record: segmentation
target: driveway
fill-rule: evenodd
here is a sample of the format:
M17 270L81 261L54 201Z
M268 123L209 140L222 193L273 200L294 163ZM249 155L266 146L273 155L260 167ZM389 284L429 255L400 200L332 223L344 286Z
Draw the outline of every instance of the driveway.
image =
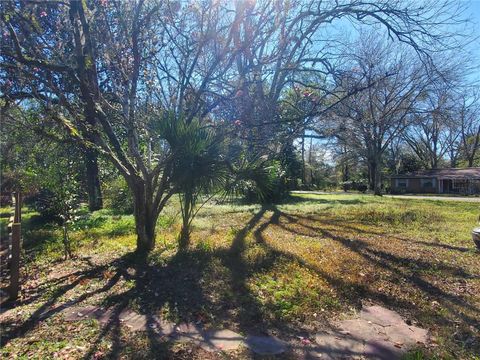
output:
M480 197L472 197L462 196L464 197L456 196L429 196L423 195L425 196L419 195L393 195L385 194L384 197L396 198L401 199L415 199L441 201L455 201L472 202L476 202L480 203ZM312 191L292 191L292 193L303 194L331 195L363 195L358 193L342 192L334 192Z
M453 196L432 196L412 195L383 195L386 197L396 198L403 199L414 199L435 200L455 201L472 202L479 202L480 204L480 197L469 197L463 196L465 197Z

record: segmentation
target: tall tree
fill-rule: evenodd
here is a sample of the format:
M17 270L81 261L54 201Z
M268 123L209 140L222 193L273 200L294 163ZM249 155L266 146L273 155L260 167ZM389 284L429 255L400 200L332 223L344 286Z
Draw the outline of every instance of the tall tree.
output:
M392 0L372 3L360 0L331 1L296 0L288 2L267 0L230 2L224 1L186 2L150 0L120 1L75 0L63 1L1 1L2 25L6 30L1 48L1 80L13 82L13 86L4 94L7 99L33 99L54 119L65 128L70 137L87 149L108 159L124 177L133 194L138 251L150 251L155 243L155 229L157 218L168 200L180 187L172 180L173 162L176 155L157 123L181 119L205 121L216 105L233 101L238 114L239 128L253 145L254 152L263 151L278 118L277 106L283 90L298 78L294 75L310 72L327 75L332 73L327 26L341 18L358 23L380 24L386 28L392 37L413 47L425 62L432 47L450 45L454 31L449 34L442 25L454 23L458 18L452 3L423 2ZM173 118L167 116L172 110L177 115Z
M359 83L364 85L367 89L351 96L333 111L338 121L338 135L362 156L368 165L370 189L377 195L381 195L381 170L384 154L394 140L402 134L411 124L418 100L422 97L429 83L429 77L423 67L404 49L374 38L374 34L361 36L362 41L354 47L355 51L349 55L352 60L350 64L351 70L345 72L339 91L351 92Z
M466 94L460 97L457 114L460 131L459 138L460 136L460 146L459 146L461 154L465 159L468 167L473 167L476 159L480 150L480 93L471 90L467 90Z
M415 120L408 132L403 135L405 139L412 149L428 168L435 169L441 165L449 151L454 145L457 135L452 119L454 108L452 93L444 84L437 84L429 88L428 95L419 107L420 109L415 116Z

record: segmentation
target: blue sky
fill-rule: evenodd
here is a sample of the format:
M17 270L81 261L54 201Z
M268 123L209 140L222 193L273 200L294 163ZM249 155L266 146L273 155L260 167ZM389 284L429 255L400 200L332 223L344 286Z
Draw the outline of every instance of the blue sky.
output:
M473 27L475 35L477 38L469 47L471 51L477 66L477 70L476 73L471 75L472 79L476 79L476 80L480 81L480 0L466 0L468 6L466 15L470 15L469 16L473 23Z

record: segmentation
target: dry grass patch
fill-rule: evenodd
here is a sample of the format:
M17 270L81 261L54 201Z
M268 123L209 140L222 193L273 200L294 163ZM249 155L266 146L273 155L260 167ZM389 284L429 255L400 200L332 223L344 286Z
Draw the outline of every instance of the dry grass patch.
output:
M480 317L480 264L469 235L478 215L478 205L471 203L389 199L360 195L304 195L292 197L288 202L274 206L219 204L207 204L195 221L191 249L185 253L176 252L176 237L179 229L173 206L159 228L156 250L138 268L138 260L129 255L135 244L128 217L119 219L105 213L95 214L97 225L77 230L74 235L78 244L77 253L91 257L46 265L45 260L55 258L55 235L47 248L38 244L28 250L28 276L23 297L15 311L2 316L2 325L8 337L2 352L5 356L16 352L26 358L35 350L46 359L66 347L64 341L73 335L77 348L75 354L119 355L128 358L153 355L152 347L157 346L156 358L202 357L200 350L185 346L179 348L164 344L154 344L147 334L134 339L114 328L106 332L86 323L67 336L60 317L53 309L60 305L75 303L130 307L142 312L155 313L176 321L194 321L209 327L227 327L240 333L272 331L285 339L294 339L324 328L335 319L354 315L364 304L377 303L400 312L406 320L429 329L436 339L431 347L411 354L412 358L435 356L443 358L471 358L480 351L479 321ZM234 358L249 358L242 352L228 355ZM38 320L39 310L47 310L47 317ZM42 340L26 344L31 337ZM295 357L297 353L292 350L286 357ZM49 233L48 227L37 230Z

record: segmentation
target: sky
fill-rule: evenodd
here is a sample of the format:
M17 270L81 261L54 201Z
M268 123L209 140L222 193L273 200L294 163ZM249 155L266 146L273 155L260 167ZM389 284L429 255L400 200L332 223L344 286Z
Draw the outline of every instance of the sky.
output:
M471 45L470 43L469 50L471 51L475 61L477 65L477 71L469 76L474 81L480 81L480 0L464 0L467 4L467 10L465 15L468 15L472 22L473 28L474 33L477 38Z

